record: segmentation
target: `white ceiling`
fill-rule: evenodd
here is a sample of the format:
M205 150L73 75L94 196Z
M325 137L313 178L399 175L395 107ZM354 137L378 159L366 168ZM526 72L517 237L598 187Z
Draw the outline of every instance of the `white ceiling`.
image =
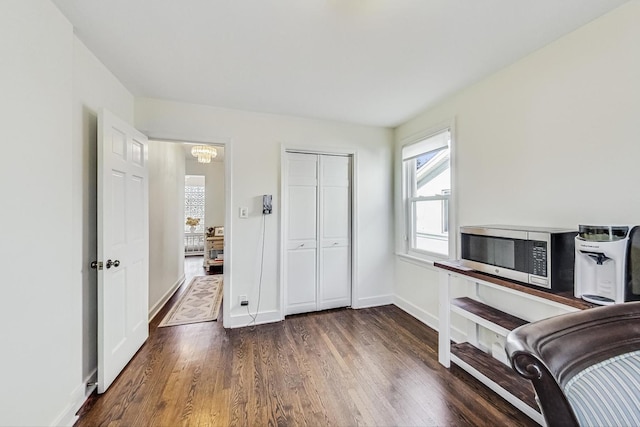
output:
M74 26L77 35L135 96L160 98L223 107L381 126L394 127L464 87L534 51L620 5L627 0L168 0L53 0Z

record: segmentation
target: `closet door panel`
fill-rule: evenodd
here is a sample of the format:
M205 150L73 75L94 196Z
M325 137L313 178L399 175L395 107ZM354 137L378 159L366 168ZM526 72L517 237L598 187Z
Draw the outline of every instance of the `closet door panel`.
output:
M287 203L286 222L287 230L285 280L285 314L308 312L317 310L317 265L318 251L317 247L318 227L317 219L318 199L317 187L318 183L318 155L290 153L287 156Z
M349 306L351 305L350 249L347 245L340 247L332 247L324 248L322 253L323 257L321 276L320 299L319 309L326 309Z
M313 154L288 153L288 181L289 185L317 186L317 180L318 174L317 172L318 156Z
M317 208L317 192L316 187L290 186L288 205L289 209L288 222L288 240L316 240L317 232L316 212Z
M340 156L322 156L322 185L330 187L344 187L348 188L350 185L350 157Z
M286 314L293 314L313 311L317 310L316 297L316 273L317 257L315 248L304 249L300 248L289 251L288 255L287 280L287 307Z
M350 173L350 161L349 157L323 156L320 160L320 206L319 215L320 243L319 308L324 309L342 307L351 305L351 250L350 246L351 226L351 197L349 177Z
M321 207L322 229L322 237L324 240L331 239L344 239L348 242L350 234L350 195L348 187L323 187L321 191L323 196L322 198L323 202Z

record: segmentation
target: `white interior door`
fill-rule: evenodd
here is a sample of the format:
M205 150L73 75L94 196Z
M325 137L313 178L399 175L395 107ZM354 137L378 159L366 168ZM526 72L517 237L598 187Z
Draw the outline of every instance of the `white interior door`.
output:
M317 217L318 155L289 153L287 157L287 206L286 219L287 223L286 260L286 314L308 312L317 310L316 284L317 280Z
M320 208L319 213L320 235L318 303L318 310L342 307L351 305L351 228L350 157L325 155L320 157Z
M145 136L109 112L102 110L98 118L98 261L102 263L98 268L98 392L103 393L146 340L148 336L148 214L148 142Z

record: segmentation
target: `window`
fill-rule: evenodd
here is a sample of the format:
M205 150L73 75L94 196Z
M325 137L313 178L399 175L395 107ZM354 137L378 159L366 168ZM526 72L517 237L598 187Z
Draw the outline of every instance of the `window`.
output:
M185 219L184 223L185 233L191 233L191 228L187 223L187 218L194 218L199 220L198 224L192 232L202 234L205 228L205 191L204 176L194 175L187 175L185 178Z
M402 163L404 180L403 184L405 223L406 252L424 255L435 255L441 257L448 257L450 252L449 231L450 222L451 172L450 162L451 142L451 133L449 128L444 128L433 134L404 146L402 150Z

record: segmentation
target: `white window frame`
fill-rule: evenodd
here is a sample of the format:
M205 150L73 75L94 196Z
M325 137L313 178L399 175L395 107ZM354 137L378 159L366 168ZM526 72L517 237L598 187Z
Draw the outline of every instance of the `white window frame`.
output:
M399 160L399 167L401 171L403 234L403 240L404 244L403 253L408 256L429 261L434 261L446 259L455 259L457 252L457 211L455 178L456 174L454 120L452 119L401 140ZM449 131L449 162L451 186L449 194L417 197L409 197L409 187L415 185L415 175L405 164L405 158L411 155L411 146L419 143L444 131ZM448 200L448 254L444 255L415 248L415 234L413 216L413 201ZM434 145L434 149L439 148Z

